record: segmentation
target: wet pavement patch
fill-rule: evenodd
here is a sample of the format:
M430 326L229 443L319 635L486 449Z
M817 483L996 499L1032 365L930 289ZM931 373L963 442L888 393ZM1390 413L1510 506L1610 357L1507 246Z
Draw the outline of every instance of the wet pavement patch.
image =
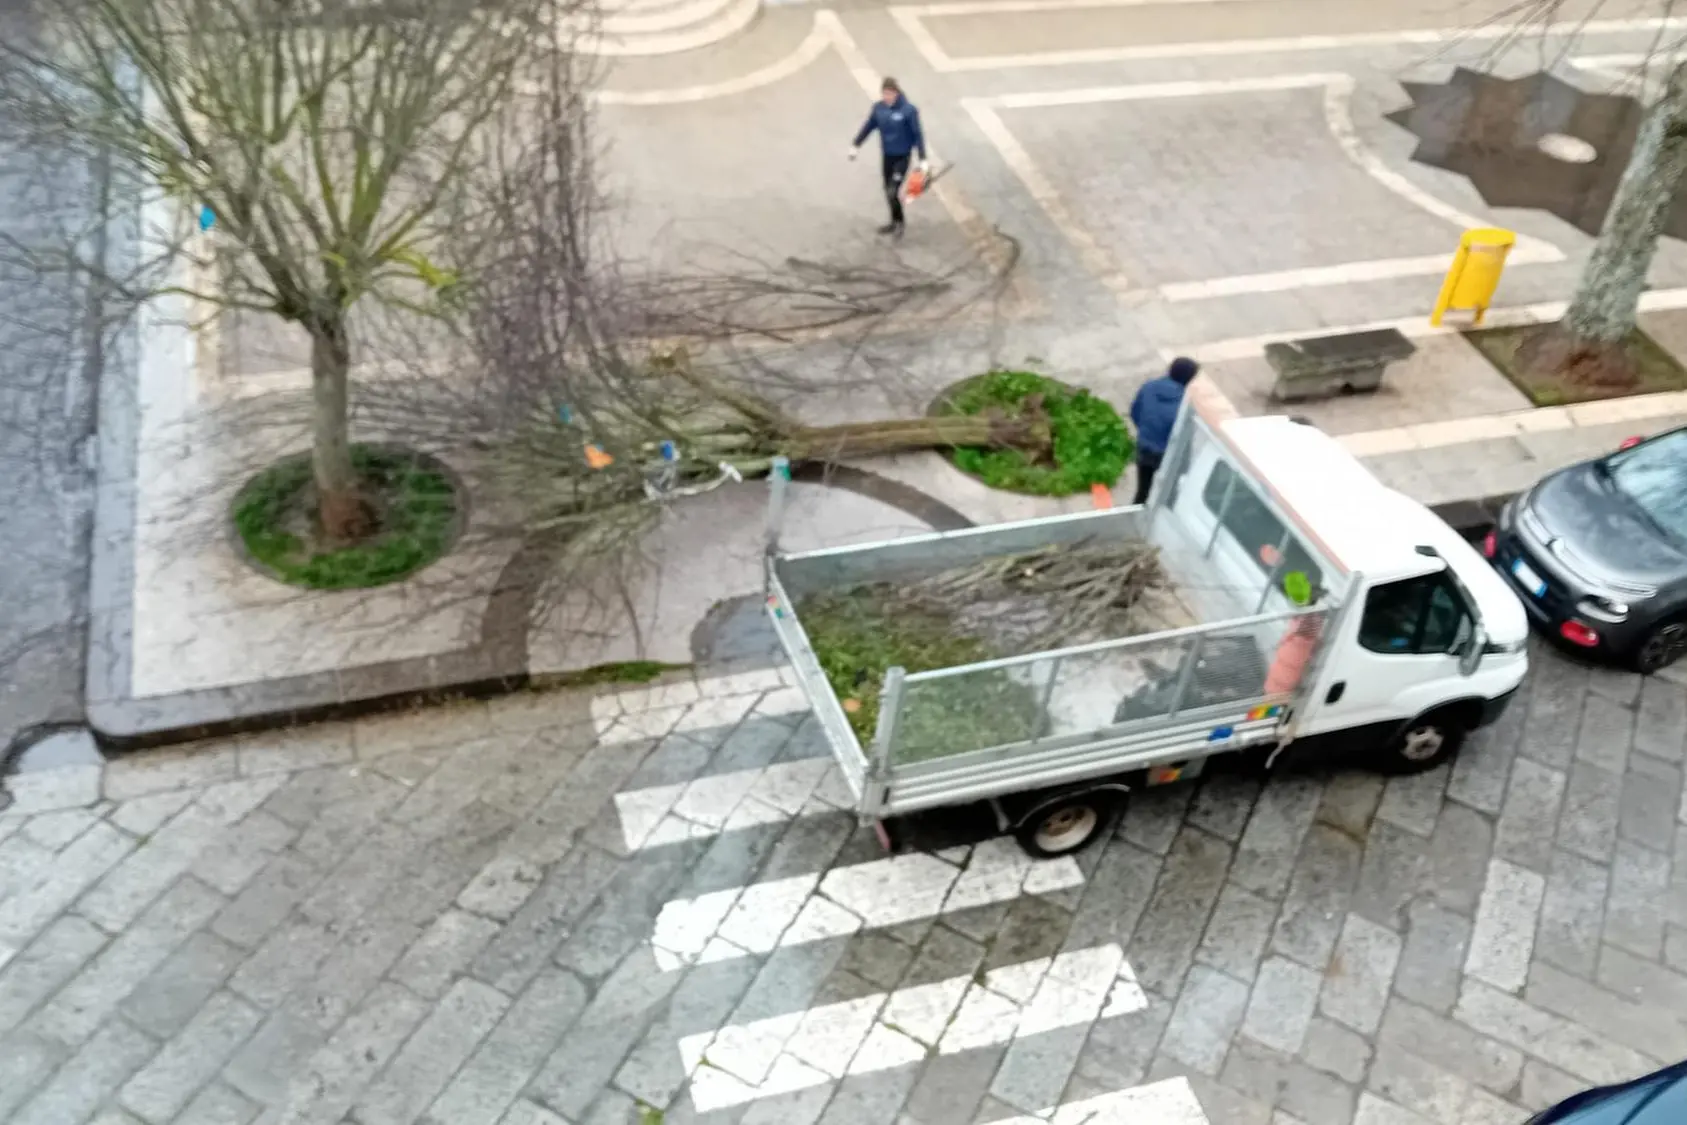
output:
M1644 117L1644 107L1634 97L1586 92L1546 72L1510 79L1459 67L1445 84L1402 82L1413 104L1387 117L1419 138L1412 160L1467 177L1489 206L1536 209L1555 215L1593 237L1599 234ZM1687 238L1687 195L1678 192L1664 230L1673 237Z

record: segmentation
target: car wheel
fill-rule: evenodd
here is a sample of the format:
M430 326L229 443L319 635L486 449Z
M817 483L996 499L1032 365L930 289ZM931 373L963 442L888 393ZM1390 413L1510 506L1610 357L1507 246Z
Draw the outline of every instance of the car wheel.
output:
M1106 836L1117 811L1116 796L1110 791L1094 791L1055 800L1035 810L1016 830L1016 839L1026 852L1035 858L1050 858L1075 854Z
M1634 668L1643 674L1652 674L1673 664L1687 654L1687 620L1677 620L1656 625L1635 650L1631 658Z
M1415 774L1432 770L1452 758L1457 752L1467 732L1464 726L1445 713L1433 713L1418 718L1405 725L1387 746L1378 763L1378 768L1383 772L1399 775Z

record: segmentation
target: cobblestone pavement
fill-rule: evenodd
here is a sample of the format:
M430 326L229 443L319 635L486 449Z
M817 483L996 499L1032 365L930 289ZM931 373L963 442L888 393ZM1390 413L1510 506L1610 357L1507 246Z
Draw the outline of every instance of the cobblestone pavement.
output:
M851 819L800 695L769 670L615 696L540 695L199 746L14 778L19 803L0 817L0 1119L13 1125L556 1124L674 1121L859 1123L1087 1120L1153 1125L1506 1125L1586 1084L1621 1080L1687 1054L1687 809L1681 801L1687 685L1582 668L1543 652L1523 699L1448 770L1389 782L1362 773L1253 779L1232 774L1143 794L1112 839L1078 858L1033 864L1005 841L887 860Z

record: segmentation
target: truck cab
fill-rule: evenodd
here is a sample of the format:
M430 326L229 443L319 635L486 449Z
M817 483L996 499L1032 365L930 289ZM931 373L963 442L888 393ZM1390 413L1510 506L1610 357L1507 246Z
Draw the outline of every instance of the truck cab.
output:
M1187 469L1187 487L1175 487L1166 502L1178 522L1216 536L1209 559L1224 588L1250 589L1272 564L1306 573L1318 590L1345 580L1344 610L1327 636L1320 664L1284 734L1293 760L1302 761L1358 753L1386 769L1429 768L1452 755L1464 734L1499 717L1527 672L1528 620L1519 599L1474 548L1424 506L1385 486L1331 436L1294 419L1273 416L1209 422L1221 440L1194 445ZM1279 589L1273 589L1266 606L1287 606Z

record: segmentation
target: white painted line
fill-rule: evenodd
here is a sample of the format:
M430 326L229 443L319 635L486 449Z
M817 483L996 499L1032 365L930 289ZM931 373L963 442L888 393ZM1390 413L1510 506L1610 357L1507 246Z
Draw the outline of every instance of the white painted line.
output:
M1025 893L1040 893L1083 884L1084 873L1071 858L1031 861L1010 838L997 838L976 847L965 870L934 856L918 853L836 868L824 874L804 874L670 901L661 908L650 940L656 961L664 970L850 935L862 929L879 928L1014 899Z
M1473 28L1417 29L1334 35L1311 35L1271 38L1182 42L953 58L930 33L919 14L903 9L891 9L894 16L932 67L941 72L957 72L1065 66L1144 60L1235 56L1269 53L1328 50L1373 46L1404 45L1432 46L1459 42L1542 38L1553 35L1582 35L1667 30L1687 26L1687 20L1680 17L1570 21L1520 28L1505 22ZM1096 6L1085 3L1074 7Z
M1172 302L1203 300L1230 296L1342 285L1406 277L1439 275L1447 269L1453 256L1449 253L1418 257L1359 261L1324 267L1313 267L1163 285L1157 289L1161 297ZM1529 264L1563 261L1564 255L1556 248L1544 244L1533 243L1513 249L1507 264Z
M1483 440L1496 440L1528 434L1626 422L1643 423L1658 419L1687 417L1687 392L1676 391L1637 396L1569 406L1540 408L1341 435L1337 439L1349 452L1362 457L1437 448Z
M962 98L962 105L1043 211L1049 220L1076 251L1086 268L1105 284L1122 293L1129 288L1129 281L1117 268L1110 254L1102 248L1069 210L1056 188L1049 182L994 109L976 99Z
M1147 1001L1118 944L1112 944L1066 953L986 973L981 981L970 974L766 1018L728 1024L717 1030L683 1037L678 1044L684 1067L692 1077L691 1094L696 1109L708 1112L839 1079L921 1063L934 1051L941 1056L1009 1043L1017 1039L1145 1009ZM1026 1000L1016 1000L993 990L992 977L1004 973L1035 982Z
M1036 1116L1015 1117L998 1121L993 1125L1211 1125L1187 1078L1177 1077L1117 1092L1099 1095L1064 1104ZM1280 1112L1274 1121L1295 1120Z
M892 19L902 30L928 65L939 71L951 69L952 60L945 50L931 33L916 9L894 6L888 9Z
M1023 109L1188 97L1215 96L1324 87L1353 80L1345 72L1302 73L1233 79L1189 80L1013 93L970 98L965 100L1006 109Z
M1465 229L1493 226L1491 222L1451 206L1413 183L1404 175L1390 167L1360 140L1351 115L1350 101L1356 85L1351 76L1343 75L1340 80L1327 86L1324 102L1326 121L1333 137L1351 161L1384 187L1429 213ZM1529 262L1563 261L1563 254L1550 244L1524 236L1518 236L1512 254L1527 253Z
M1598 55L1572 56L1567 60L1571 66L1581 69L1603 72L1621 78L1633 78L1643 76L1636 71L1652 74L1660 74L1668 69L1668 65L1685 56L1680 52L1659 52L1654 54L1636 53L1622 53Z
M821 57L833 43L833 34L822 17L832 13L818 11L812 29L802 42L788 55L766 66L728 80L671 89L643 91L599 91L593 97L598 104L636 107L681 104L742 94L790 78Z
M1392 168L1362 142L1353 123L1349 103L1356 84L1351 75L1339 72L1317 72L1232 79L1178 81L1011 93L962 98L966 110L1093 275L1121 295L1130 293L1129 280L1073 213L996 111L1315 89L1323 88L1326 125L1342 154L1379 185L1429 214L1465 229L1490 226L1490 222L1440 200ZM1163 299L1176 302L1443 273L1450 259L1451 249L1444 255L1384 259L1168 284L1156 290ZM1547 242L1520 236L1508 260L1516 265L1564 261L1564 252Z

